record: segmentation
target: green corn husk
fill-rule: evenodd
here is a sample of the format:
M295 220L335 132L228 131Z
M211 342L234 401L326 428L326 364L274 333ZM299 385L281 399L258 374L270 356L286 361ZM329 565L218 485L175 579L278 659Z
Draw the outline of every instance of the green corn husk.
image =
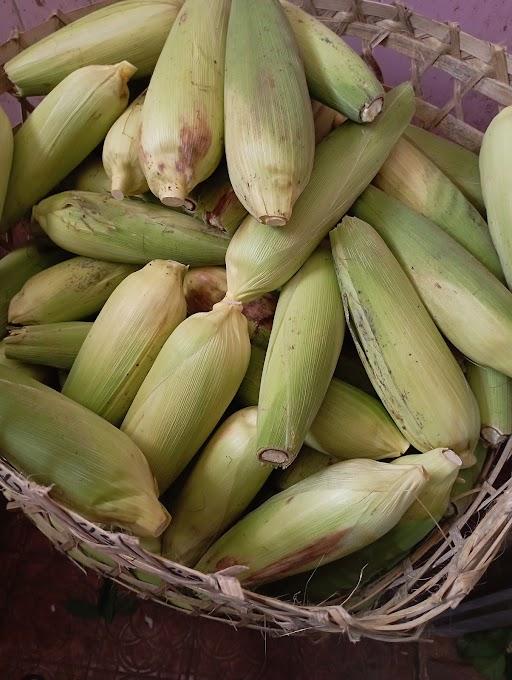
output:
M381 111L384 92L383 88L371 70L359 55L335 33L313 16L290 3L282 0L282 3L298 44L305 70L310 93L316 99L342 113L355 122L363 123L372 122Z
M451 141L416 126L409 125L404 132L404 136L418 148L454 183L471 203L483 214L485 210L481 187L478 155Z
M120 424L162 347L173 330L186 318L186 304L183 292L183 279L186 269L184 265L171 261L155 260L122 281L109 298L94 323L76 358L62 391L67 396L116 425Z
M348 119L337 111L313 99L311 102L313 114L315 133L315 145L319 144L330 132L344 123Z
M219 427L202 452L172 507L173 520L163 538L163 556L186 566L193 566L216 539L237 520L259 491L271 473L273 467L259 463L256 456L256 435L257 409L253 407L238 411L232 415Z
M127 106L129 93L127 82L136 69L126 61L112 66L89 66L74 72L63 81L38 105L19 129L14 138L14 150L12 168L2 222L4 229L27 212L32 206L49 192L89 155L92 150L102 141L111 125Z
M236 196L230 181L226 165L221 164L217 169L207 180L196 187L191 193L189 199L193 207L188 211L206 224L216 228L232 236L247 215L247 211Z
M279 288L294 275L361 192L372 180L412 116L414 108L414 96L410 84L402 84L387 94L384 111L374 123L363 126L348 122L332 132L317 148L314 166L310 182L296 203L293 216L284 230L262 225L250 216L245 219L231 240L226 256L228 291L233 298L245 302Z
M76 168L62 184L62 188L68 190L93 192L97 193L110 192L111 184L110 180L104 169L102 160L92 155Z
M6 339L0 341L0 366L4 366L10 369L15 373L20 373L39 382L46 383L50 382L53 376L50 368L43 366L35 366L15 360L8 356L6 352L7 348Z
M483 194L490 233L499 257L508 286L512 288L512 237L510 226L512 219L512 209L510 204L508 179L509 175L509 163L512 134L512 107L506 107L492 120L484 135L479 160L479 165Z
M43 244L30 243L9 253L0 260L0 339L5 335L8 318L8 310L10 302L13 297L33 275L63 260L68 255L60 250L47 247Z
M11 124L9 119L0 105L0 147L2 150L0 158L0 220L1 220L6 196L11 168L13 153L13 148L14 144Z
M288 468L275 471L273 476L274 480L274 485L280 490L284 490L337 462L337 459L330 457L307 446L304 446L294 461Z
M50 323L79 320L99 311L117 285L138 267L132 265L104 262L82 257L75 257L48 268L32 276L12 299L9 306L8 317L9 323L22 325Z
M512 341L512 293L466 250L435 224L374 187L368 187L352 208L354 214L372 224L402 266L421 299L441 331L459 350L474 362L491 367L512 377L512 358L509 351ZM468 319L473 319L474 323L468 323Z
M438 449L418 455L407 455L392 464L397 465L421 465L430 478L417 497L394 527L377 541L354 553L320 568L307 577L307 588L304 587L304 576L300 582L297 577L282 585L296 593L302 589L310 602L322 602L341 592L351 592L357 587L365 584L377 575L390 569L402 559L422 540L434 529L445 513L449 505L451 491L460 469L461 459L449 449Z
M92 322L82 322L78 321L26 326L11 329L9 336L5 338L5 353L8 358L30 364L48 366L60 369L70 369L84 341L92 326Z
M324 399L341 351L345 327L344 317L331 255L329 251L320 249L313 254L297 273L281 290L262 375L258 404L258 420L257 453L261 461L285 468L291 464L297 455Z
M217 229L210 228L192 217L162 206L131 199L117 200L106 194L69 191L46 198L33 208L33 217L53 241L68 250L77 254L115 262L145 264L155 259L169 259L193 266L215 265L223 264L229 240Z
M459 514L465 512L476 496L475 485L479 477L487 457L488 449L486 445L480 439L475 450L475 457L476 461L474 465L468 468L461 470L453 486L451 495L451 499Z
M333 377L327 391L325 397L306 437L306 444L318 451L338 459L362 458L381 459L400 456L408 449L409 444L399 431L380 402L364 392ZM237 394L237 402L244 406L257 406L265 356L264 350L253 345L248 368Z
M215 305L212 311L193 315L180 324L167 340L137 394L122 424L122 428L139 446L148 460L162 492L177 478L213 430L236 393L248 365L250 348L246 319L241 312L241 306L228 300Z
M222 156L224 139L224 68L227 30L231 0L186 0L169 34L156 65L148 88L143 111L141 139L141 164L151 191L165 204L173 207L186 205L188 196L195 186L209 177L218 165Z
M493 369L483 367L470 363L467 368L467 378L470 386L477 400L479 406L481 422L481 438L492 447L498 445L512 435L512 382L510 378Z
M367 460L352 460L334 464L272 497L240 521L212 545L195 567L201 572L215 572L236 564L249 567L237 577L249 587L313 569L361 549L392 529L426 485L428 477L420 465L398 466Z
M4 67L7 75L16 88L17 93L22 96L47 94L67 76L77 69L90 65L117 63L125 58L137 68L136 77L144 77L151 74L171 27L182 4L182 0L124 0L93 12L67 25L25 49L7 62Z
M91 520L115 524L142 536L156 536L163 532L169 521L169 515L159 503L155 494L155 485L148 464L139 450L128 437L99 417L55 391L29 378L19 379L19 374L14 375L8 368L0 367L0 448L3 455L33 481L51 488L51 495L67 504Z
M134 100L124 112L114 123L106 135L103 146L102 160L105 171L111 181L110 188L111 195L117 199L122 199L126 196L138 195L147 192L149 188L140 164L139 157L140 134L142 118L142 112L145 96L145 92Z
M486 223L478 211L455 185L434 163L413 144L402 137L396 145L374 180L376 186L412 209L430 219L457 241L498 278L503 280L503 272Z
M474 462L473 452L478 440L480 422L477 403L457 362L447 346L406 275L378 233L368 224L359 219L346 217L330 235L333 254L348 324L361 359L378 395L404 436L417 450L425 452L441 446L449 446L462 458L465 468Z
M315 146L315 134L312 110L304 69L292 29L278 0L232 0L226 46L225 107L225 150L231 183L239 200L258 222L275 227L286 225L291 216L294 204L308 183L313 165ZM251 47L242 55L240 48L246 45Z
M224 299L227 291L226 271L224 267L199 267L189 269L185 275L184 286L188 315L211 310L216 303ZM243 314L247 318L249 334L252 343L266 348L268 344L277 302L277 296L273 293L267 293L261 297L243 305Z

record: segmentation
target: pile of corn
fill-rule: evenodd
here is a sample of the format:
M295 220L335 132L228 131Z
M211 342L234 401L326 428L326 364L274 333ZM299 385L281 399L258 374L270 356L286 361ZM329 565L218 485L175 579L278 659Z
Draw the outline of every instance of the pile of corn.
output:
M167 558L209 573L242 564L240 580L251 588L308 571L309 593L320 598L354 587L398 561L436 526L454 502L461 509L467 504L489 448L512 433L512 259L512 203L508 197L512 108L500 112L487 131L479 162L477 155L411 125L415 101L409 83L385 92L361 58L316 19L284 0L123 0L76 21L21 52L4 66L17 95L47 95L13 136L6 115L0 115L0 211L3 232L32 212L32 240L0 262L0 453L65 505L102 524L153 540L147 545Z

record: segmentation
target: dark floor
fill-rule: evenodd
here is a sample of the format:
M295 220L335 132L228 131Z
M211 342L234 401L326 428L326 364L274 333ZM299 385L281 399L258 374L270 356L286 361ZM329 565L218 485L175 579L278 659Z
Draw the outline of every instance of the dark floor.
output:
M342 677L346 680L478 680L481 676L458 660L453 641L438 639L433 643L391 645L369 641L355 645L338 636L323 636L317 641L301 638L266 639L257 632L245 630L236 631L225 625L178 614L161 606L122 596L117 607L134 611L116 614L110 624L94 615L98 596L104 587L96 576L84 574L63 556L56 552L47 541L18 511L8 513L0 509L0 610L0 680L131 680L149 678L156 680L281 680L285 678L316 680L334 680Z

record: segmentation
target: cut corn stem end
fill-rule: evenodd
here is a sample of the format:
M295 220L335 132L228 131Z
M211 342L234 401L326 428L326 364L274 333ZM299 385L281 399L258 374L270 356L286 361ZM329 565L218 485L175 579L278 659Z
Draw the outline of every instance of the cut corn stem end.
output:
M369 123L375 120L375 119L381 112L383 107L384 99L380 96L373 100L369 103L364 106L361 112L361 121L365 123Z
M287 453L281 450L269 449L264 449L259 452L258 455L260 461L265 463L269 463L283 468L288 466L292 461Z
M160 199L161 203L169 207L175 208L182 207L186 206L186 200L183 198L175 196L162 196L161 194Z
M274 226L278 227L285 226L288 220L286 218L279 216L270 216L264 215L259 218L260 222L268 226Z

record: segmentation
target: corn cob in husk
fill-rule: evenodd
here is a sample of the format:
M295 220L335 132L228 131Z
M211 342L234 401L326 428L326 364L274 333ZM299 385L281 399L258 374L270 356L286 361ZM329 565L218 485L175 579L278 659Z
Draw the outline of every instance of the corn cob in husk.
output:
M187 311L188 315L211 310L216 303L221 301L225 297L227 290L227 283L225 267L196 267L188 270L185 275L184 282L184 290L187 303ZM249 334L252 343L262 347L267 347L270 336L274 315L277 304L277 295L273 293L267 293L261 297L243 305L243 314L247 318Z
M480 366L470 363L467 368L467 379L479 406L481 422L481 437L487 444L495 446L506 440L512 433L512 379L493 369Z
M53 33L25 49L8 61L4 66L7 76L15 86L18 94L23 96L47 94L67 76L79 68L91 65L117 63L125 58L137 68L136 77L140 78L151 74L170 29L182 4L182 0L124 0L95 11Z
M189 216L162 206L133 199L116 200L107 194L69 191L46 198L33 208L33 217L52 240L66 249L77 254L114 262L145 264L155 259L168 259L194 266L223 264L229 240L216 229L209 228L201 222Z
M509 288L512 288L512 233L510 227L512 219L512 210L509 196L510 156L512 133L512 107L505 107L491 122L484 135L479 160L482 189L490 233L495 247Z
M247 369L250 352L247 322L241 311L241 305L226 300L215 305L211 312L195 314L180 324L165 343L136 396L120 428L128 434L141 449L148 460L162 492L177 478L211 433L234 396Z
M420 465L391 465L368 460L352 460L334 464L272 497L240 521L212 545L196 566L199 571L213 572L235 565L247 566L247 570L237 576L245 585L254 586L315 568L361 549L392 529L426 485L428 476Z
M169 516L157 500L154 481L144 456L128 437L99 417L55 391L28 378L21 380L18 373L13 374L8 368L0 367L0 419L3 423L0 433L0 448L7 459L34 482L51 487L51 495L92 520L121 526L140 536L156 536L163 532L169 521Z
M3 366L9 368L15 373L20 373L24 376L31 378L39 382L46 383L50 382L53 377L51 369L46 366L36 366L24 363L20 361L13 359L6 354L7 346L5 338L4 340L0 341L0 367Z
M319 144L330 132L344 123L347 119L347 118L335 110L315 100L311 100L315 132L315 144Z
M240 202L231 184L226 166L222 163L207 180L196 187L190 194L191 206L186 210L205 223L222 231L231 237L247 214L247 210Z
M33 275L57 263L67 257L64 252L53 248L49 248L44 244L31 243L9 253L0 259L0 338L5 335L8 318L8 309L11 300L14 296Z
M416 126L409 125L404 132L404 136L417 147L454 183L471 203L483 214L485 209L481 186L478 155L451 141Z
M331 255L328 250L319 249L308 260L297 273L282 289L279 297L262 376L258 404L257 453L261 461L285 468L292 463L298 453L324 399L341 351L345 327L344 316Z
M132 265L104 262L82 257L75 257L48 268L32 276L12 299L9 306L8 323L24 325L78 320L98 312L120 282L138 268Z
M364 126L348 122L332 132L317 148L313 171L310 182L296 204L293 217L283 230L260 224L249 215L242 223L230 242L226 256L226 265L229 293L235 299L246 302L280 287L294 275L361 192L373 178L412 116L414 108L414 96L410 84L404 84L387 93L384 112L373 124Z
M450 351L406 275L378 233L368 224L359 219L346 217L338 227L331 232L331 243L348 325L364 366L382 402L404 436L417 450L425 452L441 446L449 446L462 458L465 467L472 465L474 461L473 452L479 437L480 423L477 403L456 360Z
M376 186L412 209L430 219L457 241L498 278L503 280L503 272L485 220L452 181L423 153L414 144L401 137L374 180Z
M74 72L58 85L34 110L15 134L12 167L2 221L4 229L27 212L32 206L50 191L87 157L92 150L102 141L111 125L127 106L129 93L127 82L136 69L126 61L112 66L89 66Z
M92 322L69 321L60 323L42 324L12 328L9 335L4 340L6 357L29 364L48 366L60 369L70 369L86 337L92 326Z
M274 485L280 490L284 490L337 462L337 459L330 457L307 446L303 446L297 457L288 468L275 471L273 477Z
M229 417L217 430L203 450L172 507L173 520L163 538L163 556L187 566L193 566L216 539L237 520L259 491L272 471L272 467L258 462L256 455L256 438L257 408L241 409Z
M286 0L281 1L297 41L304 66L310 93L316 99L342 113L355 122L363 123L372 122L382 109L384 90L372 71L355 51L336 34L312 15L302 10Z
M404 453L410 445L397 428L382 405L378 400L359 389L333 377L327 390L325 397L305 439L306 444L318 451L338 459L364 458L381 459L397 457ZM264 350L253 345L249 365L237 394L237 402L244 406L257 406L265 356Z
M449 505L451 491L460 469L461 459L450 450L440 448L427 453L406 456L394 462L393 465L421 465L428 475L429 479L417 497L394 527L377 541L356 552L317 570L308 578L307 596L310 601L323 601L337 594L341 591L349 592L369 581L378 574L390 569L402 559L426 536L434 529L445 513ZM304 584L303 580L300 585L294 583L294 592L300 591ZM293 584L287 583L287 589Z
M236 195L247 210L258 222L273 226L284 226L289 221L295 203L309 181L313 164L315 144L315 135L312 109L303 66L291 27L278 0L232 0L226 47L225 104L225 150L230 179ZM242 57L239 46L251 45Z
M118 119L114 123L106 135L103 146L102 160L105 171L110 180L110 191L113 197L118 199L147 192L149 188L141 167L139 159L140 134L145 93L134 100Z
M6 196L11 168L13 153L13 135L10 120L0 105L0 146L1 150L0 161L0 220L1 220Z
M67 190L71 190L83 192L96 192L94 193L110 192L111 184L110 179L106 173L101 158L91 156L76 168L61 185Z
M154 70L147 92L143 110L141 140L141 164L151 191L167 206L184 206L191 191L214 172L222 157L224 138L224 71L226 36L231 0L186 0L169 34Z
M63 389L63 394L93 411L113 424L120 424L167 338L186 316L186 304L183 292L183 279L186 267L176 262L160 260L155 260L122 281L109 298L94 323L84 342L72 367Z
M512 376L512 360L509 349L512 343L512 293L464 248L435 224L374 187L368 187L352 208L354 214L372 224L402 266L425 306L441 331L459 350L473 361ZM468 323L468 319L473 319L473 323Z

